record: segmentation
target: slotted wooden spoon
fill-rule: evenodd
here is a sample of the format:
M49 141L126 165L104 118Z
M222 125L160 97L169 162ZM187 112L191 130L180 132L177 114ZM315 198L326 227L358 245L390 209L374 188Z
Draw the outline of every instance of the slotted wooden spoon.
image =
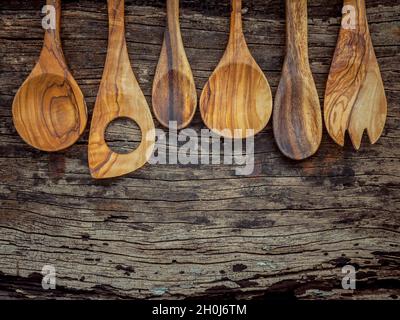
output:
M203 120L210 129L218 134L228 138L246 138L261 131L267 124L270 118L272 110L272 96L270 87L264 74L252 56L249 50L244 37L242 26L242 0L232 0L232 11L230 32L230 36L227 48L222 59L203 90L200 100L200 109Z
M308 48L308 35L307 0L286 0L286 26L287 30L286 49L286 55L281 78L275 99L273 122L275 139L279 148L285 156L295 160L303 160L315 154L320 145L322 137L322 119L320 103L309 63Z
M348 132L355 150L360 148L364 131L367 130L371 144L375 144L383 132L387 115L387 102L380 71L371 39L366 14L365 0L344 0L343 21L327 84L324 108L324 116L327 129L334 141L344 147L346 130Z
M63 53L60 36L61 16L61 0L47 0L47 4L54 7L56 20L55 29L46 29L44 43L38 62L15 96L12 108L14 125L17 131L24 141L35 148L44 151L53 152L63 150L74 144L79 138L85 129L87 121L87 111L85 101L81 90L68 69Z
M155 134L154 125L150 110L132 70L128 53L125 36L124 11L124 0L108 0L109 26L109 43L104 72L96 102L92 121L89 142L89 166L93 177L99 179L118 177L134 171L143 166L149 159L153 151L155 140ZM114 120L120 118L127 118L136 122L141 130L143 140L137 149L127 154L119 154L112 151L105 141L105 132L109 124Z
M179 22L179 0L167 0L167 24L161 53L154 80L153 87L152 101L154 114L160 123L165 127L169 127L170 122L176 122L177 129L181 129L189 125L195 113L197 105L197 95L192 72L184 49Z

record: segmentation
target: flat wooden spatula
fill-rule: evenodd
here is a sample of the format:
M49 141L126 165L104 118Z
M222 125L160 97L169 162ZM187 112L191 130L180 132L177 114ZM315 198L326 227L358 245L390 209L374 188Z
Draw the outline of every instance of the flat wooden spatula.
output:
M269 84L263 72L257 64L250 52L245 40L242 27L242 11L241 0L232 0L232 11L230 32L230 36L227 48L222 59L204 88L200 100L200 109L203 120L208 127L216 133L228 138L245 138L253 135L261 131L267 124L270 118L272 110L272 96Z
M273 120L274 133L277 144L282 153L288 157L295 160L303 160L315 154L320 145L322 137L322 117L319 99L309 63L308 48L308 33L307 0L286 0L286 26L287 30L286 49L286 55L281 78L276 95Z
M365 0L345 0L343 10L344 15L338 41L329 76L325 95L324 116L327 129L334 141L344 147L346 130L348 132L354 148L359 150L364 132L366 129L370 140L373 145L380 138L385 125L387 114L387 102L379 66L375 54L370 35L366 14Z
M150 110L132 70L129 58L125 37L124 14L124 0L108 0L109 24L109 43L104 72L96 102L92 121L89 142L89 166L93 177L99 179L118 177L134 171L143 166L151 156L155 141L155 134L154 125ZM142 137L141 143L137 149L127 154L119 154L112 151L105 141L105 132L109 124L117 118L127 118L136 122L141 129Z
M197 105L197 96L195 84L193 76L184 48L180 29L179 18L179 0L167 0L167 26L165 31L163 45L154 80L152 98L153 110L157 120L164 126L168 128L171 122L176 122L177 129L181 129L189 125L195 113Z

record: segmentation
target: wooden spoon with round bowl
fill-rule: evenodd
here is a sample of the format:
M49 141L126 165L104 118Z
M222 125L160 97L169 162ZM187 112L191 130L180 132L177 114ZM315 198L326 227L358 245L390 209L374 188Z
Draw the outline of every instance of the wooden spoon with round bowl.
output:
M320 102L315 84L309 63L308 46L308 35L307 0L286 0L286 52L281 79L277 91L275 99L273 122L273 126L275 139L279 148L284 155L295 160L303 160L315 154L320 146L322 138L322 118Z
M260 132L267 124L270 118L272 111L272 97L271 90L266 77L252 56L245 40L242 27L242 0L232 0L232 12L231 19L230 36L227 48L222 59L204 88L200 100L200 109L203 120L208 127L214 132L227 138L246 138Z
M26 143L42 151L53 152L63 150L74 144L79 138L85 129L87 121L87 110L82 92L67 67L63 53L60 37L61 0L47 0L47 5L52 6L50 10L55 10L55 16L56 20L55 29L46 29L44 43L39 60L29 76L22 85L15 96L12 108L14 125L19 134Z

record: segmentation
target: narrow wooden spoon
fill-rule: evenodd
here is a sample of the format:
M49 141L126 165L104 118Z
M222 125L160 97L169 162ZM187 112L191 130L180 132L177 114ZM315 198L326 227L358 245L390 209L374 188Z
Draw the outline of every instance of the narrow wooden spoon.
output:
M203 120L208 127L216 133L228 138L246 138L261 131L267 124L270 118L272 110L272 96L270 87L264 74L252 56L249 50L243 33L242 26L241 0L232 0L232 11L230 32L230 36L227 48L222 59L203 90L200 100L200 109ZM253 132L247 130L253 130Z
M91 127L89 142L89 166L93 177L99 179L117 177L134 171L143 166L149 159L153 150L155 141L155 134L154 125L150 110L132 70L128 53L125 36L124 11L124 0L108 0L109 26L109 43L104 72L96 102ZM127 118L136 122L140 128L142 135L142 141L137 149L127 154L117 154L110 149L105 140L105 132L109 124L114 120L119 118Z
M152 96L153 108L154 113L159 122L165 127L169 127L169 123L173 121L177 123L177 128L181 129L189 125L195 113L197 105L197 94L192 72L184 49L179 22L179 0L167 0L167 25L164 37L161 54L157 68L153 85L153 92Z
M278 88L275 100L274 114L273 118L274 122L274 135L279 148L285 156L295 160L301 160L309 157L316 153L320 145L322 137L322 119L320 103L309 63L308 48L308 35L307 0L286 0L286 22L287 26L286 53L281 79Z
M345 0L343 21L327 84L325 97L324 114L327 130L334 141L344 147L346 130L348 132L355 150L360 148L364 130L366 129L371 143L375 144L383 132L387 115L387 102L380 71L371 39L368 25L364 0Z
M85 129L87 121L87 110L83 95L78 85L69 71L63 53L60 36L61 0L47 0L47 5L54 6L56 22L55 29L46 29L45 34L44 45L38 62L15 96L12 108L14 125L19 134L25 142L37 149L44 151L53 152L63 150L74 144L79 138Z

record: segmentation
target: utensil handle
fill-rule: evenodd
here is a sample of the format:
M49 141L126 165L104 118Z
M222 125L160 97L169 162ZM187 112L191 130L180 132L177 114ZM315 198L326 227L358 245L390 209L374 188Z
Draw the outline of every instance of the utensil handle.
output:
M60 32L61 26L61 0L47 0L46 3L47 6L50 6L55 9L53 9L47 7L47 13L45 9L43 9L43 13L49 15L49 19L51 19L55 18L55 21L50 20L50 24L46 25L45 31L45 43L49 44L54 43L55 43L58 48L61 48ZM56 22L54 27L51 22ZM53 11L54 10L55 16L52 15Z
M367 31L368 27L365 0L344 0L343 10L342 11L343 17L342 24L342 28L345 28L349 30L354 30L358 32L363 32Z
M307 4L307 0L286 0L286 40L287 54L294 59L300 59L308 64L308 23Z
M365 11L365 0L344 0L344 6L349 5L353 6L357 8L363 8Z

